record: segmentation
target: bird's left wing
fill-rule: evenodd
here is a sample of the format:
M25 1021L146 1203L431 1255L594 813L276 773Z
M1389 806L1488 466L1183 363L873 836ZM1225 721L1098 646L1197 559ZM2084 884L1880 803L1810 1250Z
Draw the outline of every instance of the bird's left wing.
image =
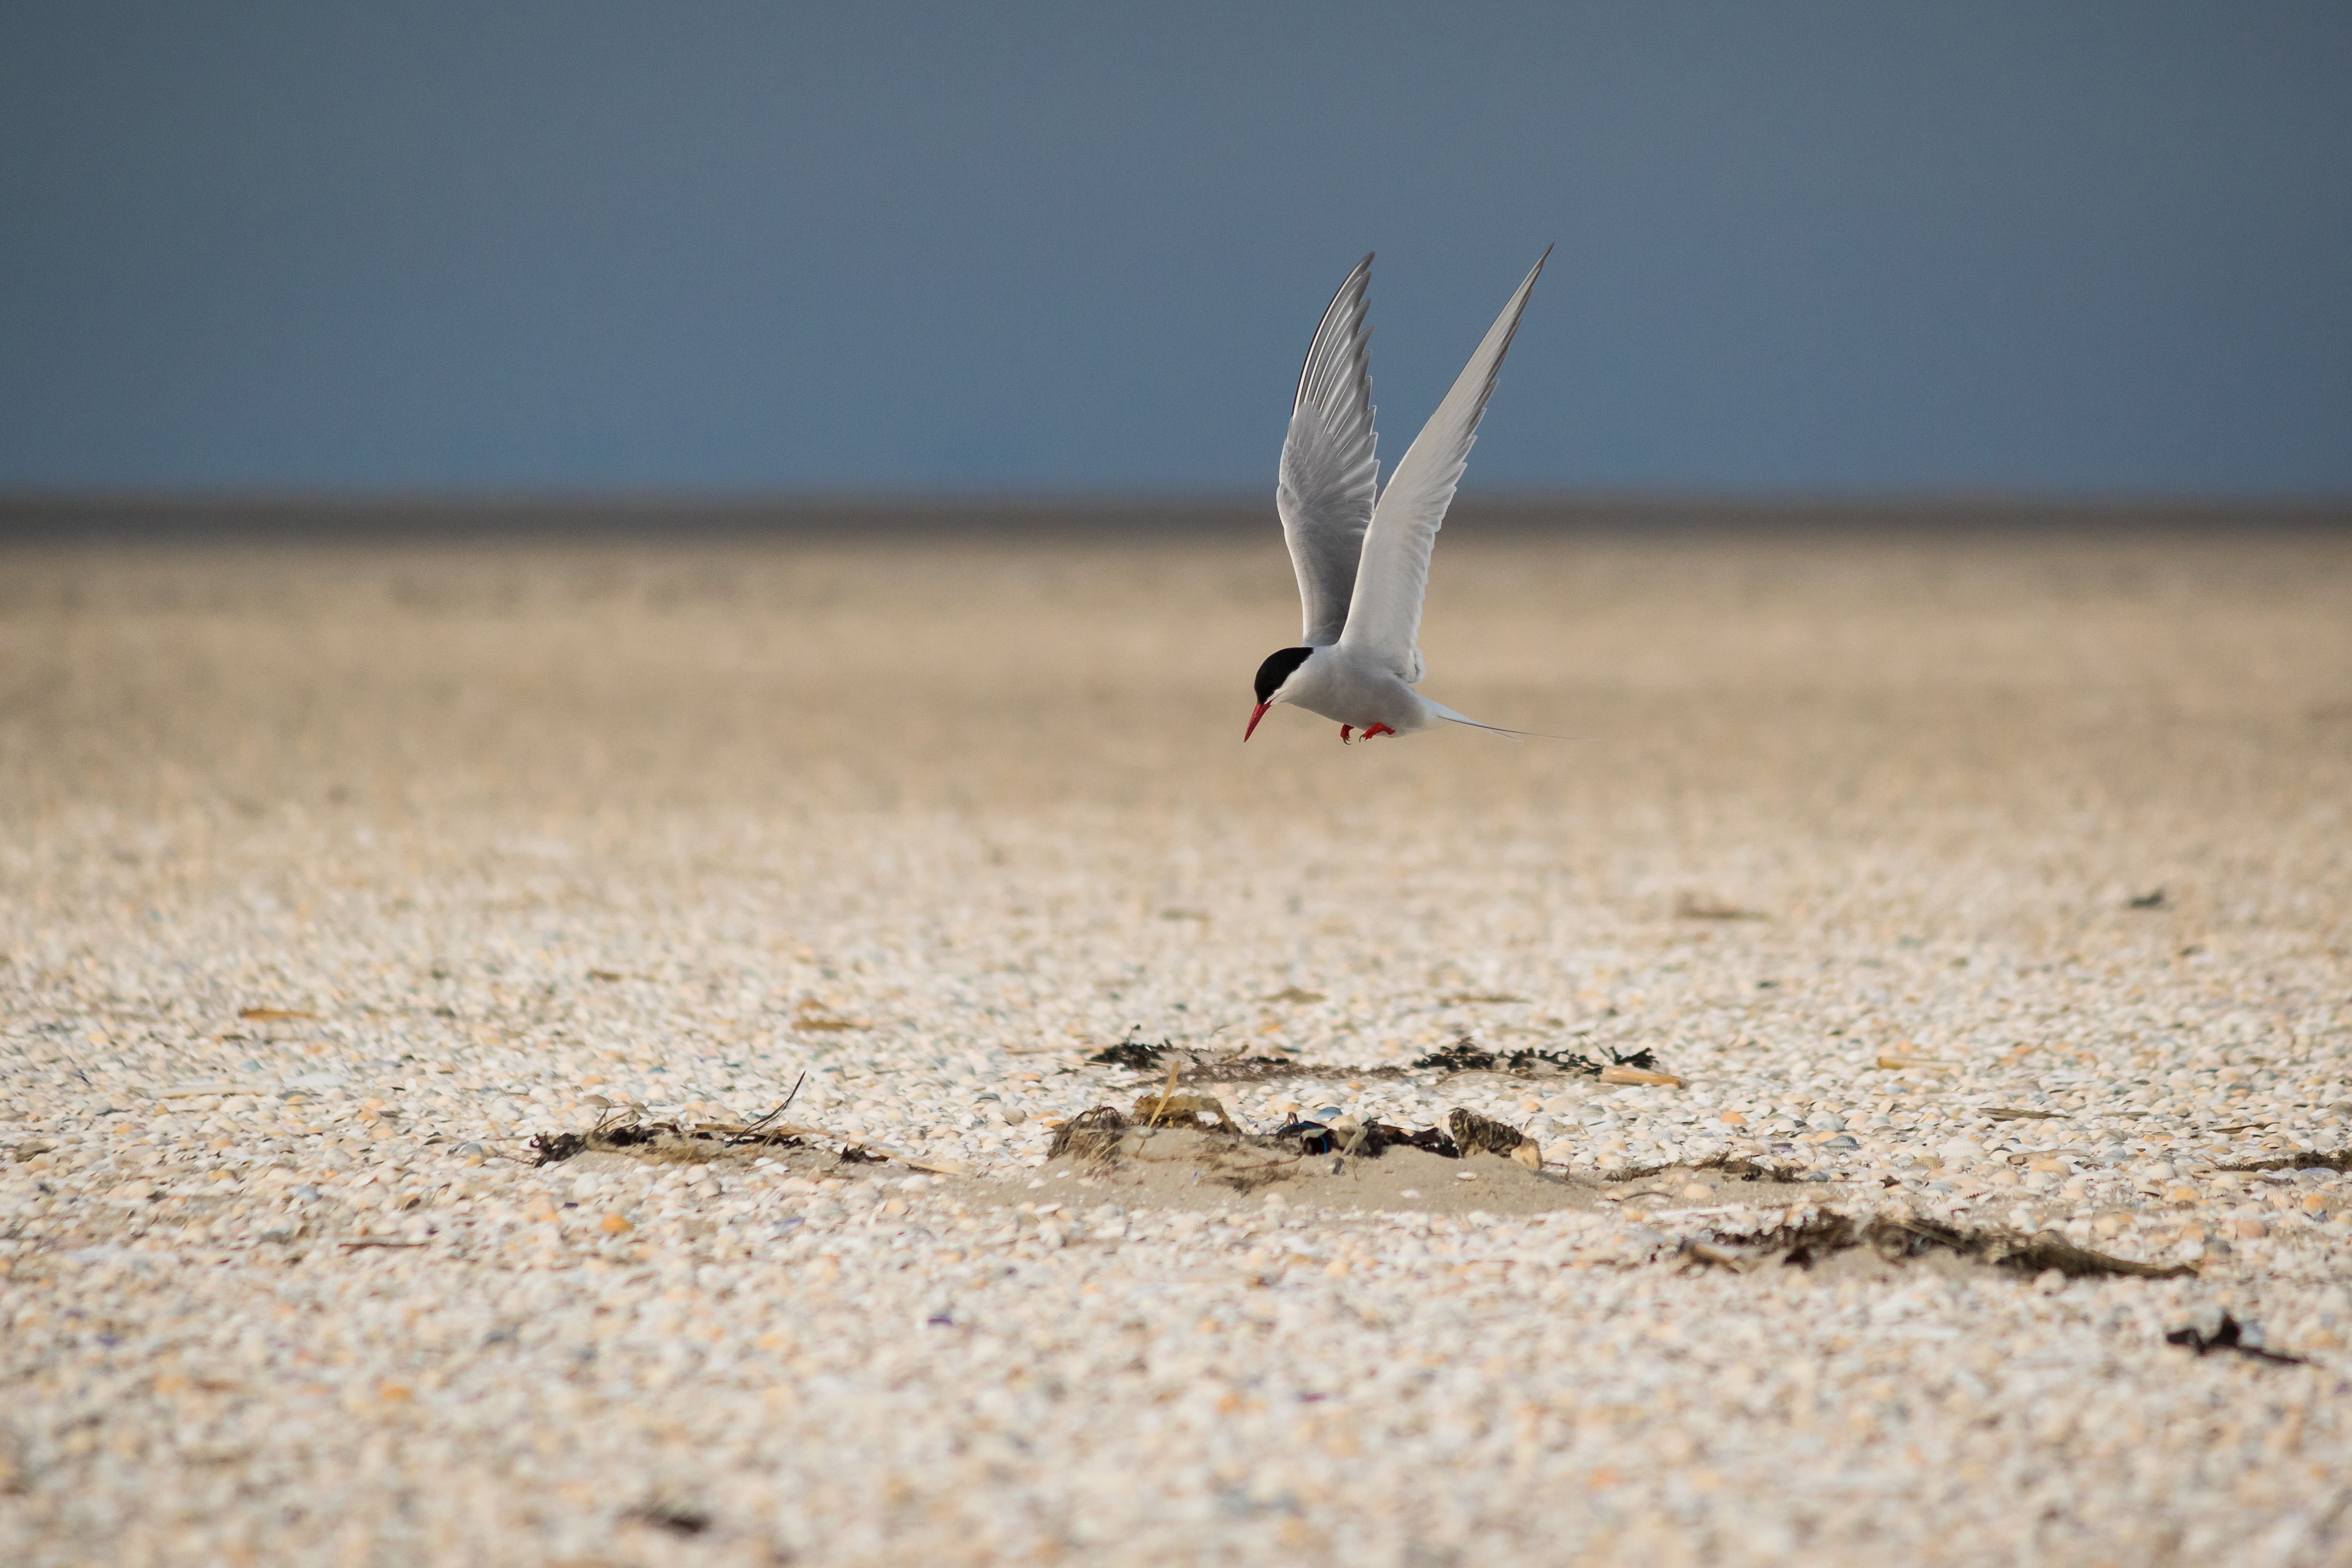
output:
M1340 644L1373 657L1409 682L1420 681L1423 668L1417 643L1433 542L1466 465L1475 431L1529 295L1550 253L1549 246L1506 306L1428 423L1399 462L1385 490L1381 494L1364 543Z
M1349 275L1329 304L1304 362L1280 463L1276 503L1302 599L1304 645L1328 645L1338 640L1346 623L1365 532L1373 514L1377 481L1376 440L1370 391L1366 291L1372 256L1368 254Z

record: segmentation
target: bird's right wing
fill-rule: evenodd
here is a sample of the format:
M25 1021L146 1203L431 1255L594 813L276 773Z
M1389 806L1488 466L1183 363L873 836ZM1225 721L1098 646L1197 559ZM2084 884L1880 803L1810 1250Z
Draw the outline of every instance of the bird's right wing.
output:
M1395 467L1378 504L1364 543L1341 644L1376 659L1411 684L1422 679L1423 666L1417 642L1433 542L1465 469L1475 431L1534 284L1550 253L1549 247L1504 308L1439 407Z
M1302 598L1304 645L1336 643L1346 623L1364 537L1373 513L1377 482L1376 438L1370 387L1366 292L1372 256L1368 254L1349 274L1327 309L1304 362L1280 463L1276 503Z

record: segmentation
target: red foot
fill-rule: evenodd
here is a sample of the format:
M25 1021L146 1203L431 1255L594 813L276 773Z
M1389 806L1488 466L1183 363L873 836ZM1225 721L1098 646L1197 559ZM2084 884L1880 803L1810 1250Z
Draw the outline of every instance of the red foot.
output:
M1386 724L1376 724L1362 730L1362 738L1369 738L1380 736L1393 737L1398 733Z
M1343 723L1340 727L1340 736L1343 745L1351 744L1351 736L1352 727Z

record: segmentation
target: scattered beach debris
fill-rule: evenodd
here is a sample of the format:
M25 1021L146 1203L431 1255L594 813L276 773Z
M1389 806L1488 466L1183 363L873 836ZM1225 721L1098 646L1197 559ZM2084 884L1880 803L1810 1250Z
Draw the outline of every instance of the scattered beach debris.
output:
M1447 1134L1434 1127L1411 1132L1384 1124L1375 1122L1367 1125L1369 1140L1360 1152L1374 1155L1391 1146L1412 1147L1446 1158L1461 1158L1459 1148Z
M1622 1166L1601 1173L1599 1179L1612 1185L1645 1180L1682 1168L1696 1172L1718 1172L1729 1179L1745 1183L1766 1182L1783 1184L1802 1182L1808 1174L1804 1166L1764 1162L1727 1152L1687 1165L1678 1162Z
M1112 1105L1097 1105L1069 1119L1055 1130L1047 1158L1105 1167L1132 1160L1141 1165L1190 1166L1197 1179L1246 1192L1298 1173L1307 1158L1329 1156L1329 1174L1337 1175L1349 1159L1377 1159L1391 1149L1408 1149L1450 1160L1464 1157L1456 1137L1437 1127L1413 1130L1339 1114L1326 1120L1293 1120L1269 1133L1249 1133L1234 1124L1214 1099L1175 1092L1172 1075L1160 1091L1139 1098L1131 1115ZM1517 1130L1457 1109L1452 1115L1456 1133L1470 1125L1483 1148L1515 1159L1530 1169L1539 1168L1540 1151Z
M1246 1055L1231 1055L1209 1060L1198 1060L1181 1069L1179 1082L1232 1083L1256 1082L1335 1073L1356 1077L1377 1075L1381 1070L1309 1066L1286 1058Z
M1303 1153L1377 1157L1390 1148L1411 1147L1448 1159L1460 1159L1463 1154L1452 1137L1437 1127L1412 1131L1378 1121L1358 1124L1345 1118L1341 1123L1328 1124L1314 1120L1290 1122L1266 1136L1277 1141L1297 1140Z
M2197 1270L2186 1263L2161 1265L2115 1257L2079 1247L2053 1229L2027 1234L1998 1228L1968 1229L1936 1220L1896 1213L1861 1219L1830 1209L1801 1215L1771 1230L1746 1236L1716 1234L1703 1239L1745 1267L1779 1256L1780 1262L1806 1269L1832 1255L1866 1247L1887 1262L1900 1262L1942 1252L2011 1272L2035 1276L2053 1270L2068 1279L2116 1276L2163 1279L2196 1276Z
M1806 1173L1802 1166L1760 1162L1745 1156L1726 1153L1697 1162L1693 1169L1719 1171L1731 1179L1745 1182L1769 1181L1785 1183L1801 1180Z
M2031 1108L2000 1106L1985 1108L1983 1113L1994 1121L2066 1119L2066 1113Z
M806 1079L805 1072L776 1109L751 1122L703 1122L688 1125L674 1121L646 1122L636 1106L609 1106L600 1113L597 1123L585 1132L534 1134L528 1143L537 1166L557 1164L590 1152L616 1152L654 1163L702 1165L757 1149L772 1150L803 1147L814 1140L842 1145L836 1163L895 1162L921 1171L955 1176L969 1175L965 1166L951 1161L939 1161L819 1128L780 1121Z
M790 1107L805 1083L807 1074L804 1070L796 1079L792 1088L777 1107L746 1126L743 1133L747 1138L775 1121Z
M2231 1352L2251 1358L2279 1364L2308 1364L2308 1357L2272 1350L2245 1341L2242 1325L2225 1310L2214 1332L2209 1335L2193 1324L2167 1333L2166 1343L2192 1350L2200 1358L2218 1351Z
M2160 886L2148 893L2129 897L2125 907L2135 910L2150 910L2166 907L2168 900L2167 890Z
M1301 1005L1318 1003L1328 999L1324 994L1303 989L1294 985L1261 999L1265 1002Z
M719 1158L726 1145L714 1134L688 1130L676 1122L648 1123L632 1119L616 1119L609 1113L585 1133L535 1134L528 1143L538 1166L558 1164L591 1151L629 1151L639 1157L661 1163L698 1164Z
M1140 1072L1158 1069L1163 1056L1178 1049L1165 1038L1156 1045L1129 1037L1087 1058L1089 1063L1115 1066Z
M1946 1071L1957 1071L1958 1064L1951 1061L1922 1058L1898 1053L1880 1053L1876 1059L1876 1067L1885 1070L1906 1070L1911 1069Z
M1072 1117L1056 1129L1048 1148L1048 1159L1070 1158L1091 1163L1105 1163L1116 1155L1121 1138L1130 1125L1129 1118L1115 1106L1100 1105Z
M1244 1082L1297 1077L1315 1071L1342 1071L1353 1074L1374 1070L1313 1068L1282 1057L1243 1054L1235 1051L1215 1055L1179 1046L1165 1039L1155 1044L1130 1038L1087 1057L1087 1063L1118 1067L1139 1073L1153 1072L1171 1064L1177 1068L1181 1082Z
M238 1016L242 1020L258 1022L317 1021L321 1016L315 1012L303 1009L257 1006L240 1009Z
M2261 1160L2217 1166L2217 1170L2239 1173L2258 1173L2280 1170L2324 1169L2338 1173L2352 1172L2352 1150L2327 1152L2303 1150Z
M1139 1123L1148 1127L1198 1126L1205 1120L1221 1131L1239 1132L1221 1103L1213 1096L1199 1094L1181 1094L1176 1092L1179 1065L1171 1062L1163 1089L1156 1095L1143 1095L1135 1103L1134 1116Z
M1618 1083L1648 1083L1669 1082L1679 1085L1682 1080L1660 1071L1654 1051L1646 1048L1627 1054L1610 1050L1609 1061L1601 1062L1579 1053L1523 1049L1502 1054L1478 1047L1471 1036L1464 1035L1452 1045L1412 1061L1412 1068L1452 1072L1493 1071L1526 1077L1551 1074L1580 1074Z
M1457 993L1441 997L1441 1002L1450 1005L1491 1005L1523 1004L1528 1001L1528 998L1506 994Z
M1512 1159L1530 1169L1539 1169L1543 1162L1539 1145L1516 1128L1460 1107L1450 1111L1446 1123L1454 1143L1464 1155L1478 1153L1488 1153Z
M1630 1052L1607 1051L1608 1061L1600 1061L1579 1052L1521 1049L1500 1053L1479 1046L1466 1034L1449 1046L1424 1055L1405 1065L1370 1066L1308 1063L1285 1057L1233 1053L1219 1056L1179 1046L1165 1038L1155 1043L1130 1037L1085 1058L1089 1064L1117 1067L1142 1074L1173 1067L1181 1082L1243 1083L1313 1076L1341 1076L1364 1079L1394 1079L1414 1071L1460 1072L1485 1071L1524 1077L1581 1075L1616 1085L1682 1086L1685 1080L1660 1069L1654 1051L1646 1048ZM1485 998L1490 1001L1518 998Z

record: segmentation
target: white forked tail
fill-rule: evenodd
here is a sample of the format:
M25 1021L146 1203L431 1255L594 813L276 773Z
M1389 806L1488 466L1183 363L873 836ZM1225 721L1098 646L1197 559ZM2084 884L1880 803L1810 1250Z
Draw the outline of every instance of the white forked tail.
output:
M1444 706L1423 695L1422 700L1435 716L1445 721L1495 734L1522 744L1526 738L1544 738L1570 741L1582 740L1589 737L1572 737L1521 730L1490 725L1469 717Z

